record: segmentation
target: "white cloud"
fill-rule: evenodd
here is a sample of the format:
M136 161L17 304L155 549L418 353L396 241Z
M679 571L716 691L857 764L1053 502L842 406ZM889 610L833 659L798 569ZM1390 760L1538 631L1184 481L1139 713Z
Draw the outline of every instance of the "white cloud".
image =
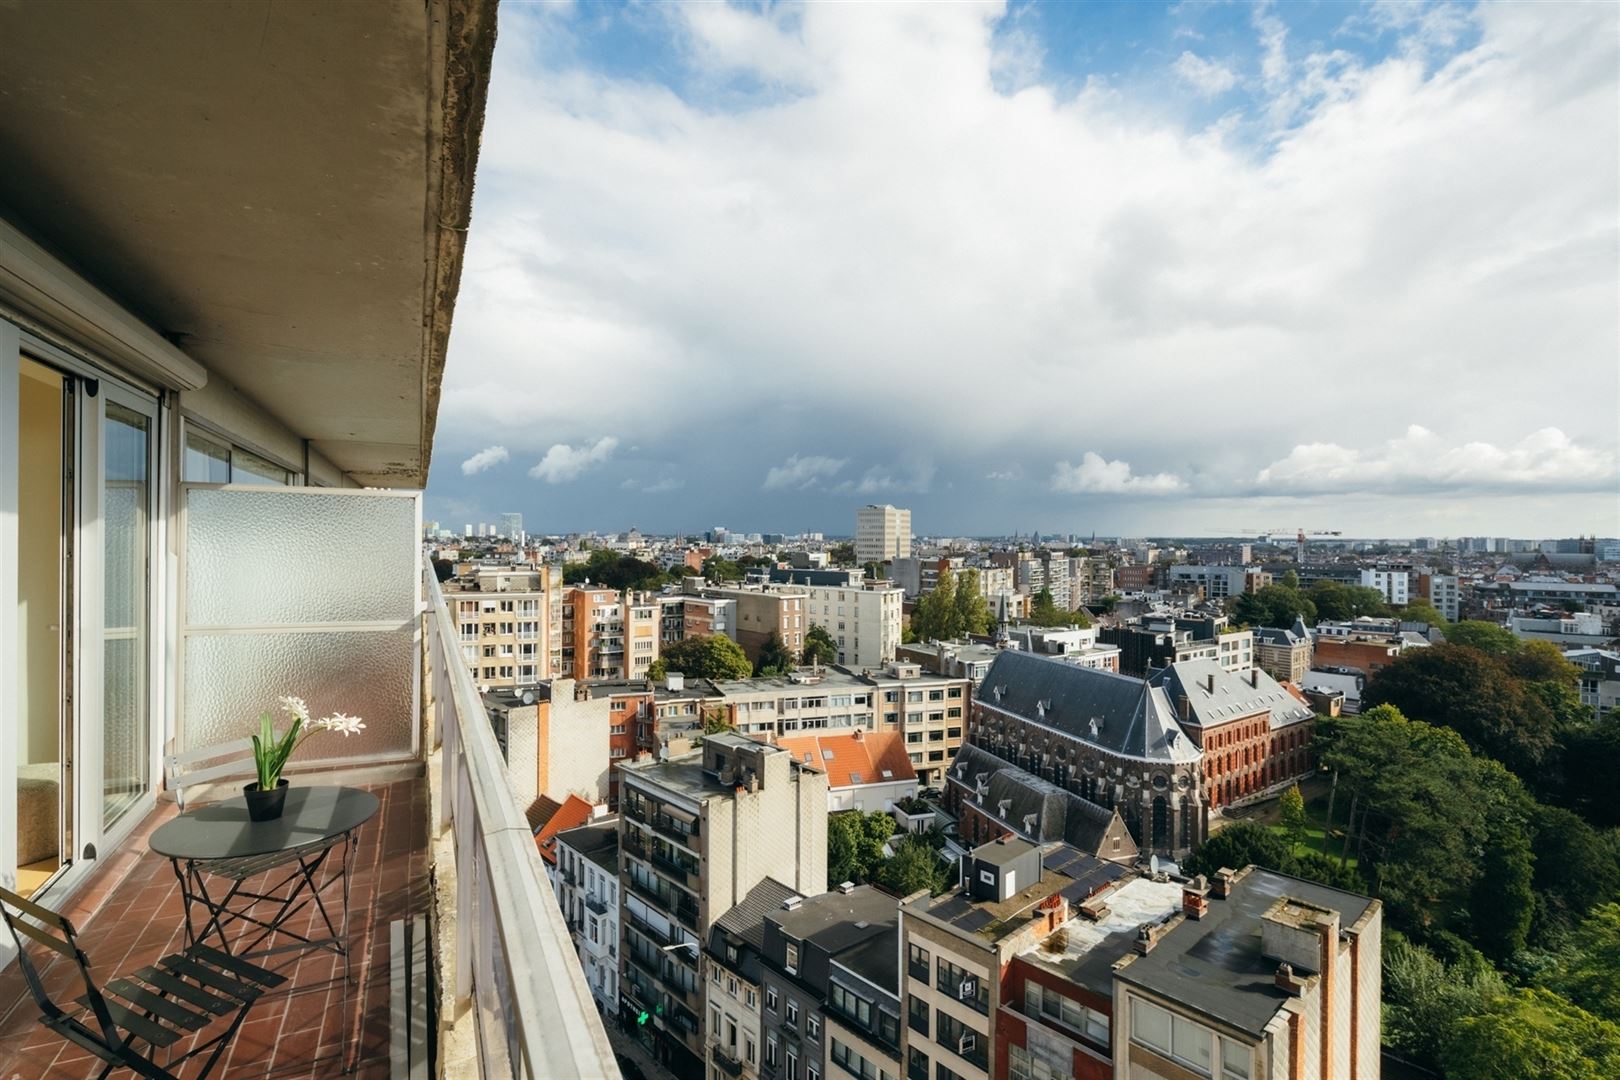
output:
M1425 427L1411 425L1404 434L1366 452L1331 443L1302 444L1258 473L1256 484L1265 490L1313 494L1352 491L1463 491L1520 489L1530 491L1613 491L1619 479L1614 453L1577 444L1557 427L1539 429L1506 448L1480 441L1453 445Z
M685 480L674 476L653 481L644 482L629 478L621 482L620 486L622 490L636 491L644 494L657 494L668 493L682 489L685 485Z
M1258 10L1251 33L1265 45L1230 96L1242 119L1191 131L1165 102L1094 84L1075 92L1023 63L1011 89L998 85L998 11L991 5L638 6L678 25L692 71L601 72L553 50L549 30L516 6L503 21L480 163L480 185L438 425L444 445L525 447L534 430L576 430L583 407L615 412L621 388L654 392L658 407L637 412L634 439L648 460L672 459L730 483L702 512L737 524L764 475L772 490L906 480L904 471L860 472L916 446L959 485L951 506L933 485L942 529L988 530L985 474L1010 462L1076 461L1071 425L991 419L984 387L1014 387L1068 421L1084 403L1086 445L1124 447L1135 471L1182 473L1203 495L1211 486L1184 469L1218 445L1235 491L1291 446L1367 437L1323 432L1324 419L1381 416L1394 395L1453 443L1491 442L1553 420L1579 445L1612 452L1620 441L1615 199L1620 157L1615 6L1484 4L1424 32L1424 62L1397 46L1425 24L1400 17L1358 59L1288 27L1289 5ZM1173 408L1105 388L1144 373L1174 390ZM792 457L803 447L835 448L839 469L799 475ZM995 512L1036 519L1036 496L1006 490ZM602 17L585 4L566 24L583 40ZM1212 38L1183 47L1231 63Z
M1065 460L1057 462L1050 482L1054 490L1073 493L1144 495L1167 495L1185 490L1186 484L1177 476L1167 473L1133 475L1131 466L1123 460L1108 461L1097 453L1088 451L1077 466Z
M919 494L929 492L936 470L932 461L914 454L909 454L899 467L880 465L869 467L858 480L846 480L833 489L836 493L868 496L890 494Z
M555 485L575 479L586 471L611 459L618 445L618 438L611 436L603 436L594 442L576 447L560 443L552 445L541 460L528 471L530 476Z
M810 488L835 475L847 464L848 459L819 456L803 456L795 454L781 465L770 468L761 487L766 491Z
M1004 470L993 470L985 474L985 479L996 482L1006 482L1016 480L1020 474L1016 467Z
M1176 75L1204 97L1216 97L1232 89L1237 83L1237 74L1220 62L1203 58L1190 51L1183 51L1172 66Z
M464 475L473 475L491 468L495 465L509 460L510 456L505 446L496 445L489 447L474 454L461 463L461 470Z

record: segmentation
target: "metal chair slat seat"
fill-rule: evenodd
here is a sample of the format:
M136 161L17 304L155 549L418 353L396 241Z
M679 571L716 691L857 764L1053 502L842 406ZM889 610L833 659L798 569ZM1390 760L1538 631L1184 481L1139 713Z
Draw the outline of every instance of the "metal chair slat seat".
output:
M209 1054L195 1080L204 1080L218 1063L254 1003L267 990L287 981L284 976L206 946L194 945L127 976L110 980L102 987L97 985L70 921L9 890L0 887L0 911L18 949L18 963L41 1014L41 1023L106 1064L98 1080L123 1067L149 1080L177 1080L175 1068L194 1057ZM63 1009L47 992L43 975L25 945L30 940L72 960L86 992L73 1000L78 1009ZM226 1030L158 1063L153 1056L223 1021Z

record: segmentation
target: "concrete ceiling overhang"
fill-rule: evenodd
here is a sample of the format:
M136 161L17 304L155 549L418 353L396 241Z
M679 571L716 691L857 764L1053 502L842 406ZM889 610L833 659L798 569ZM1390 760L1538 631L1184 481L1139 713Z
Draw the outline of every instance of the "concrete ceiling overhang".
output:
M459 278L495 33L495 0L305 3L132 0L122 3L0 2L0 212L209 370L270 412L360 484L421 487L426 480L448 334Z

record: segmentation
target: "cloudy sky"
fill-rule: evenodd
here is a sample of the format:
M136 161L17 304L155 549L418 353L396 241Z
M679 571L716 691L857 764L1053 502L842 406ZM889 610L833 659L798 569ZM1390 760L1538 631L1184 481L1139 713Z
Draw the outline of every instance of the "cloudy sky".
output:
M1620 9L1608 4L1188 3L1174 4L572 4L503 7L468 253L451 345L426 511L451 527L521 510L531 531L646 529L852 532L854 507L875 500L910 506L919 533L1215 534L1300 526L1374 536L1620 532Z

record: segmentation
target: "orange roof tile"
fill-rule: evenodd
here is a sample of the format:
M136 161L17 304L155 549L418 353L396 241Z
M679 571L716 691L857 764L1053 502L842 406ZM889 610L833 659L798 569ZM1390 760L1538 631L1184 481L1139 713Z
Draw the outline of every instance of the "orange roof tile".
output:
M848 733L811 734L779 738L776 744L786 749L799 761L821 769L827 773L829 788L836 789L854 785L914 781L916 774L900 733L858 730Z
M580 796L571 794L545 822L535 830L534 837L542 857L548 864L556 861L555 840L558 833L586 824L591 820L594 805Z

